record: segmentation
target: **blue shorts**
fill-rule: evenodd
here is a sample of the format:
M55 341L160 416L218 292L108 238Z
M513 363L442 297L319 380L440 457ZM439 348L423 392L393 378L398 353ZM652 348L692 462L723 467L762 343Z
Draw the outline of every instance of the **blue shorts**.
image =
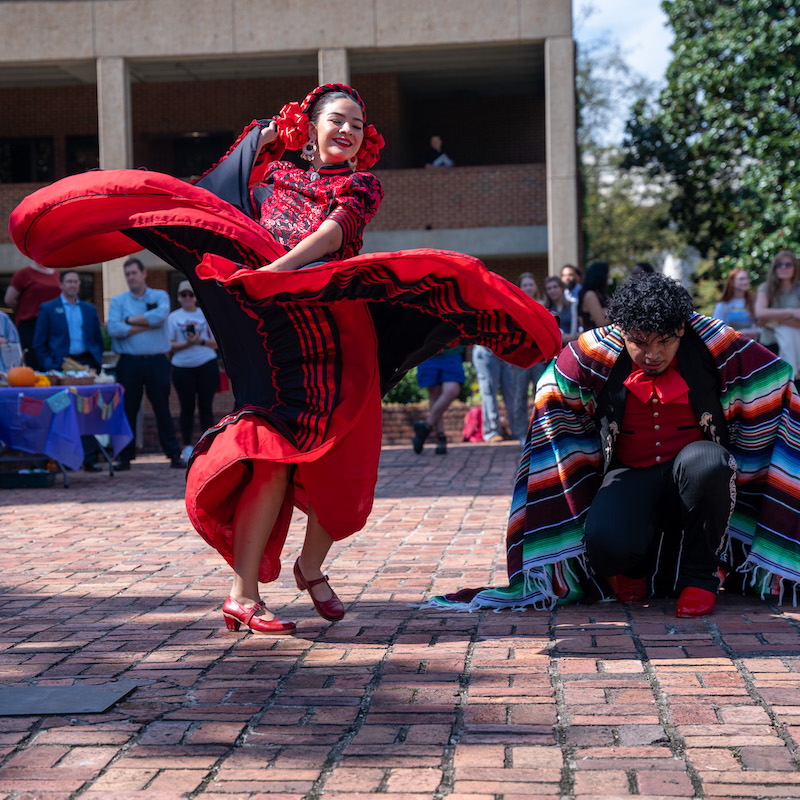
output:
M448 382L463 384L465 380L462 358L459 352L447 355L436 356L421 363L417 368L417 382L419 387L428 388Z

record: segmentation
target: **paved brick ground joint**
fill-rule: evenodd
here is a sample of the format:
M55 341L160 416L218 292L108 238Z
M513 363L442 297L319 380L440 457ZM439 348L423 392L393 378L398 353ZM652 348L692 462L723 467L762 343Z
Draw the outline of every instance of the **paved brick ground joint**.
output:
M331 625L317 616L286 570L266 595L271 608L298 622L298 636L280 639L225 631L219 610L230 580L227 568L190 528L182 505L183 477L158 456L146 456L118 475L72 473L70 487L0 492L0 686L72 685L133 678L139 687L103 715L0 717L0 800L220 798L226 800L306 800L384 796L398 800L532 800L710 798L748 799L800 798L800 612L789 604L777 607L753 597L722 595L716 614L704 620L677 620L673 600L626 607L613 603L536 611L462 614L422 607L429 596L458 588L504 582L504 527L519 446L454 445L445 457L401 447L384 448L374 510L364 531L335 547L327 571L348 609L344 621ZM292 523L284 564L291 564L302 540L303 519L298 513Z

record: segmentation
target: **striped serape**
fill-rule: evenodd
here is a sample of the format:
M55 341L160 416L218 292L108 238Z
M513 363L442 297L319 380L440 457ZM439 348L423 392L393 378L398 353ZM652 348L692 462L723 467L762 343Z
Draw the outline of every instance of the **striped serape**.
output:
M582 539L585 516L602 480L604 465L613 450L613 438L602 441L597 415L598 399L625 344L618 326L612 325L587 332L567 347L549 367L538 384L532 420L516 480L507 531L508 586L467 590L433 598L431 604L470 609L532 606L545 610L559 603L579 602L592 587L593 578L585 559ZM795 390L790 366L766 349L717 320L694 313L687 324L711 354L719 381L719 398L729 437L728 447L737 464L735 504L722 548L729 557L739 551L737 569L748 574L748 584L763 595L791 589L794 602L800 577L800 398ZM717 439L710 413L697 419L708 439Z

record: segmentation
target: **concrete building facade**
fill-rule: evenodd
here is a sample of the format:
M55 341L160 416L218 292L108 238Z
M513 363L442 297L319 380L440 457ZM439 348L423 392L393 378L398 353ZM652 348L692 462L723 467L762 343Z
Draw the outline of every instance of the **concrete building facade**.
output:
M345 6L319 0L30 0L0 3L0 102L6 111L0 118L0 207L5 217L29 191L63 176L98 166L105 169L145 167L188 178L211 165L251 119L272 116L289 100L300 100L317 82L350 82L364 95L369 116L388 143L374 171L384 185L385 201L365 234L365 252L425 247L459 250L482 258L490 267L512 279L527 269L542 277L579 258L579 212L575 120L575 76L571 0L353 0ZM97 306L126 287L118 262L92 266ZM4 231L0 235L0 283L27 262ZM440 134L455 168L423 168L430 138ZM143 257L155 274L151 284L169 288L175 280L153 255Z

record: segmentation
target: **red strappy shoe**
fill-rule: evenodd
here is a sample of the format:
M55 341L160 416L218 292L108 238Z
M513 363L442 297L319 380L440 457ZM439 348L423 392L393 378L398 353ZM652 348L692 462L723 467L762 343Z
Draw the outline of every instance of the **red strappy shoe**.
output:
M285 635L294 633L296 629L296 624L275 618L267 620L255 615L265 609L265 605L262 600L252 606L244 606L237 602L229 594L223 605L223 614L228 630L238 631L242 623L253 632L280 635Z
M297 588L301 590L307 590L316 610L320 616L329 621L337 621L342 619L346 613L343 604L331 588L332 596L329 600L320 601L315 598L311 590L313 586L323 583L327 583L327 576L317 579L311 581L307 581L300 570L299 559L295 562L293 570L296 582ZM329 583L327 588L331 589Z

